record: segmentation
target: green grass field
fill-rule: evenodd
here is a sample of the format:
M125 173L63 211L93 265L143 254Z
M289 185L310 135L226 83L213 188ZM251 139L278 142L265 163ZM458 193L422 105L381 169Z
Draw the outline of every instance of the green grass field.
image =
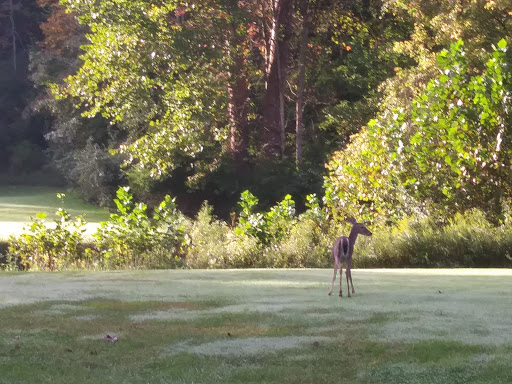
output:
M38 212L44 212L48 215L47 222L56 219L55 212L60 206L60 202L57 197L57 193L65 193L64 204L64 208L74 217L78 215L83 215L86 221L92 224L91 231L95 228L94 223L101 221L108 220L109 215L107 210L95 206L87 203L78 197L76 193L58 189L51 187L28 187L24 186L14 187L15 186L7 187L0 187L0 239L6 238L11 234L21 233L24 223L30 222L30 217L34 217Z
M0 273L0 383L400 383L512 383L512 270L353 270L356 293L352 298L327 295L332 270L167 270L149 271L35 273ZM104 340L106 335L118 337L117 343Z

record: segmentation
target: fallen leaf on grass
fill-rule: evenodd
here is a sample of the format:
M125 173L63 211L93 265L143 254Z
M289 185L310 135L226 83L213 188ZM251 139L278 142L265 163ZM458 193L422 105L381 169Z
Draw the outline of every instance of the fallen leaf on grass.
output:
M118 341L118 337L114 336L106 335L104 338L104 340L112 342L114 342Z

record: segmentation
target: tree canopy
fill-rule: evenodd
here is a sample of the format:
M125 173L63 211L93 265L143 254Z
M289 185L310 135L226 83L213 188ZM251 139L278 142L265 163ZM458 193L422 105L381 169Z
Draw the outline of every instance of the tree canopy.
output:
M463 42L459 40L437 55L440 74L431 80L417 97L413 99L409 110L397 108L369 122L368 127L354 138L347 150L336 154L329 165L330 175L326 180L329 199L344 206L367 202L360 207L365 214L374 217L382 211L386 217L399 217L415 209L438 210L445 214L463 211L475 207L484 208L499 217L503 201L511 197L511 160L512 148L509 140L511 127L510 113L512 83L506 40L502 39L486 57L486 68L480 73L471 74Z
M260 197L260 204L270 206L290 193L300 210L308 193L325 193L324 201L334 215L359 214L371 219L393 220L414 212L456 212L479 206L499 220L502 203L510 198L510 98L509 47L512 27L512 10L507 0L456 2L445 0L410 1L392 0L338 2L327 0L201 0L184 2L177 0L41 0L26 2L3 0L0 4L0 63L22 79L13 98L2 94L6 112L0 118L5 160L12 170L42 161L27 158L35 144L41 155L91 200L107 202L119 183L128 182L139 193L175 191L198 208L199 202L206 199L232 210L240 193L248 188ZM7 76L0 79L7 86L14 80ZM29 140L20 134L25 126Z

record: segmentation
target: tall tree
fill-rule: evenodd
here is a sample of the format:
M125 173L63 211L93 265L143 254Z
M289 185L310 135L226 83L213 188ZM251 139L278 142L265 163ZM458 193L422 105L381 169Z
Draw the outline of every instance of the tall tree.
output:
M59 95L79 103L85 116L101 115L126 132L126 139L119 148L131 166L158 178L180 170L188 176L189 186L201 186L207 175L217 175L227 169L231 159L239 175L230 174L230 178L243 183L242 177L249 173L244 165L249 160L254 177L272 184L284 183L283 173L288 172L298 189L321 184L321 168L328 150L338 138L341 129L313 130L339 103L350 118L353 103L359 102L358 115L367 118L373 110L365 98L379 82L392 74L394 55L387 53L395 37L384 43L387 20L380 22L378 4L371 8L373 19L366 16L368 6L363 0L352 3L325 1L295 2L291 0L218 1L206 0L188 2L161 0L150 3L142 0L114 0L83 2L68 0L63 2L90 29L80 68L62 85L53 88ZM296 172L294 149L299 153L302 146L304 150L308 168L314 166L306 178ZM281 175L259 176L257 168L262 159L282 159L265 169ZM306 145L293 145L290 139L294 126L299 141L304 120L313 128L303 134ZM319 12L301 14L305 3ZM354 131L356 126L351 122L344 124ZM225 190L239 187L222 186Z
M296 137L295 141L296 165L299 169L301 167L303 159L303 124L304 102L305 79L306 69L306 57L308 40L313 10L312 10L308 0L302 1L300 10L303 14L302 26L300 36L298 65L299 69L297 84L297 90L295 114L295 119L296 127L295 131Z
M292 0L273 0L269 12L270 17L264 27L266 40L265 69L265 86L266 90L263 102L263 142L264 152L269 157L282 158L284 154L285 138L285 104L284 96L288 70L290 47L290 40L292 37L292 18L293 4Z
M120 150L130 153L139 166L149 167L155 177L176 168L181 163L204 156L218 158L219 143L237 162L246 157L248 150L246 57L248 53L247 40L247 11L243 3L205 1L191 3L130 1L121 8L118 0L94 3L91 7L69 1L67 6L79 15L81 21L91 27L90 43L86 48L83 65L76 75L68 79L68 89L61 89L63 95L69 94L81 99L83 105L89 108L87 114L92 116L99 112L130 131L130 142Z
M120 169L121 159L117 156L111 156L109 152L110 148L117 146L122 138L115 124L111 124L101 116L93 118L85 118L81 116L82 110L76 108L70 99L56 100L47 87L48 83L62 84L64 78L77 70L81 64L79 57L82 52L80 46L87 42L85 35L89 32L88 27L78 24L74 14L67 13L65 7L59 4L59 0L36 0L46 15L45 19L41 24L43 39L32 49L31 60L31 78L37 87L38 95L31 108L51 114L51 118L48 122L52 129L46 136L48 151L52 166L57 169L70 185L75 187L84 199L100 204L109 204L117 187L122 181L122 175Z

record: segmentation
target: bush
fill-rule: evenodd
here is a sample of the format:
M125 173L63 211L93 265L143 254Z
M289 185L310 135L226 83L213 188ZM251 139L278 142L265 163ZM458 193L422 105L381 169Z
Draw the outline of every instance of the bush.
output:
M259 200L247 190L241 194L240 202L238 203L241 208L238 225L235 229L236 235L247 235L256 237L263 245L267 245L279 242L284 235L293 226L295 211L295 204L290 195L286 195L283 200L274 206L267 212L254 212L254 209L257 205Z
M350 224L327 219L326 210L320 206L317 197L311 194L307 199L307 211L298 216L294 216L294 202L289 196L266 212L254 213L257 199L248 192L242 195L242 212L238 225L233 220L232 227L212 215L213 208L205 202L194 220L187 220L177 209L174 199L168 196L155 208L151 217L145 203L134 203L128 188L120 188L114 201L118 209L107 222L103 222L94 237L97 242L93 245L84 244L82 235L85 222L79 217L73 221L66 211L60 207L53 229L45 224L45 214L39 214L19 237L11 237L7 254L0 249L0 266L4 269L18 268L27 270L41 269L56 270L66 268L249 268L302 268L333 267L331 251L335 239L343 234L348 236ZM475 209L455 216L442 224L429 217L412 216L401 220L394 226L385 226L373 229L374 237L359 237L354 251L353 268L399 267L512 267L512 227L509 213L505 214L500 225L493 225L486 218L483 212Z
M259 259L260 251L259 241L256 237L242 233L237 234L224 222L217 220L212 214L213 208L205 202L196 217L190 230L191 244L186 260L187 266L191 268L236 268L251 267L256 265Z
M227 253L227 238L230 230L226 224L214 218L212 214L213 208L205 202L198 213L189 232L191 240L190 248L186 258L186 266L192 268L219 268L226 267L225 260Z
M128 187L118 189L115 201L118 213L111 214L109 222L102 222L99 229L94 235L97 247L97 262L103 268L117 268L132 267L159 268L178 267L184 265L183 260L188 242L188 236L185 232L186 225L184 216L177 209L175 201L168 194L154 211L152 218L148 216L146 203L134 203Z
M308 218L297 222L292 228L288 235L282 240L273 252L274 256L273 266L284 268L301 268L332 267L331 252L331 242L327 235L321 229L316 222Z
M79 216L73 220L68 212L60 207L55 214L60 218L54 221L54 227L48 227L45 222L46 214L42 213L37 214L35 218L31 218L32 223L24 228L24 233L19 236L11 236L9 240L7 259L7 265L12 268L17 267L24 270L58 270L75 265L80 266L88 253L84 247L83 235L86 222ZM65 194L58 194L59 199L63 202Z

